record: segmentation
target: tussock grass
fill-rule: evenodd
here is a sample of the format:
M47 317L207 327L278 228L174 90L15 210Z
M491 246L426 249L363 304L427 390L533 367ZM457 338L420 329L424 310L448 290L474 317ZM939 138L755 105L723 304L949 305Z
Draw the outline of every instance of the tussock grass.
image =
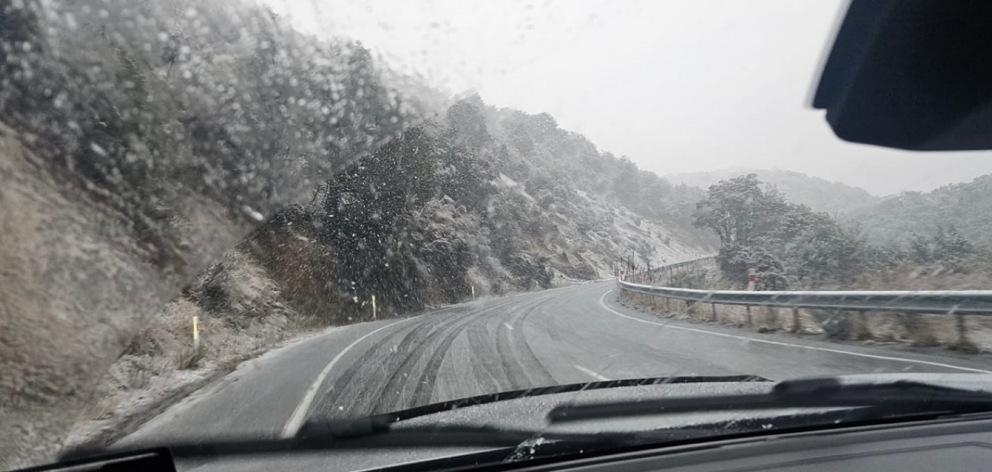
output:
M179 370L193 370L200 366L201 361L206 357L207 351L206 347L202 343L198 349L191 347L184 350L176 356L176 365Z

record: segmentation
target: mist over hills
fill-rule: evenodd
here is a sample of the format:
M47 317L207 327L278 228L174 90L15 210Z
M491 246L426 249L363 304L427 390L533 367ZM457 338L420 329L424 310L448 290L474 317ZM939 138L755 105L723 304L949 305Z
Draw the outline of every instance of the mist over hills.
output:
M861 188L828 180L794 171L774 169L758 169L742 167L705 172L681 173L664 176L674 183L680 183L705 189L722 180L753 173L757 175L760 181L774 185L791 202L806 205L815 210L836 214L843 213L873 205L882 199Z

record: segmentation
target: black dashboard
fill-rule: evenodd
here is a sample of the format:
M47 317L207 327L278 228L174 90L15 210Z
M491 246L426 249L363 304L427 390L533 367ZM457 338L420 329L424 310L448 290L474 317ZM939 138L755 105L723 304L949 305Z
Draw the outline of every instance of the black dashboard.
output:
M784 435L771 435L727 441L716 441L679 447L636 452L519 469L530 472L561 470L589 472L642 471L690 472L713 471L725 472L766 471L789 472L864 471L879 472L934 471L971 471L992 470L992 419L986 417L982 419L960 420L941 420L917 423L839 429Z

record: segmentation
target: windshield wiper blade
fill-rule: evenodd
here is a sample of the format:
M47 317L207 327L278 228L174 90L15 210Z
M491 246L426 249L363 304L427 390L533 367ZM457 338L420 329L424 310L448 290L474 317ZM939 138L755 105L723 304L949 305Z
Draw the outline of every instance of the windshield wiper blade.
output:
M339 420L333 425L324 425L333 428L340 434L344 434L346 429L356 432L372 429L380 430L389 424L438 413L468 407L501 402L523 398L598 390L644 386L719 383L770 382L770 380L754 375L736 375L734 376L680 376L624 379L566 384L521 389L481 395L434 403L357 419Z
M362 432L362 426L314 422L302 429L296 437L287 439L227 438L220 440L137 444L124 448L79 448L62 455L61 460L93 457L113 453L146 450L165 447L177 458L187 458L277 454L291 452L349 450L424 449L452 448L495 449L512 449L536 441L546 444L563 444L569 447L590 448L613 447L634 443L642 438L638 434L628 433L555 433L536 430L498 428L487 426L434 426L412 427L375 426Z
M992 393L954 388L906 380L878 383L845 383L835 378L813 378L779 382L769 393L668 398L653 400L558 406L547 414L550 423L557 423L667 414L800 408L850 408L862 410L860 417L877 417L894 414L909 414L945 412L957 414L992 411Z

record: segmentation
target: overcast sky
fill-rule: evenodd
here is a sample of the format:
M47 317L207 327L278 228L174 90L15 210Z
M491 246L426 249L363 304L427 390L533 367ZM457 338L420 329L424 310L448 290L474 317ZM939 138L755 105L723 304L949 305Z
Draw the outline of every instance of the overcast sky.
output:
M394 67L424 77L431 84L458 94L476 90L487 104L555 115L561 127L587 135L600 149L627 156L643 168L662 174L703 171L740 166L794 170L859 186L881 196L904 190L928 190L947 183L966 181L992 171L992 153L914 153L846 143L834 137L821 112L805 106L826 45L843 6L843 0L578 0L556 1L266 0L301 30L321 36L346 36L359 40Z

